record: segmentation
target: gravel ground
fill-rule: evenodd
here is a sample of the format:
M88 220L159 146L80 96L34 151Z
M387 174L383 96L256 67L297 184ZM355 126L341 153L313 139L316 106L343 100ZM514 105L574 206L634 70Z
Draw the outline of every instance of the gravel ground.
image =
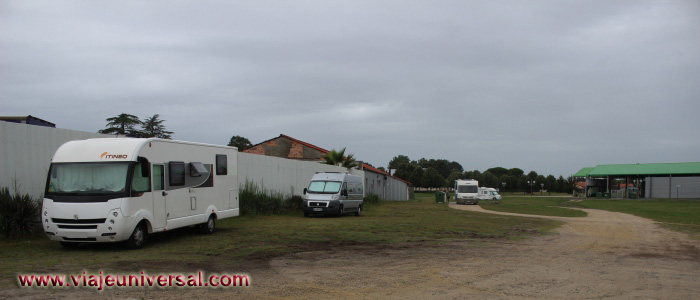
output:
M520 241L499 239L469 240L441 245L430 243L414 243L402 245L348 245L308 251L290 255L257 259L231 273L247 273L251 278L252 286L245 288L114 288L99 292L88 289L11 289L0 291L0 298L31 299L92 299L96 297L119 299L169 299L192 298L233 299L237 298L254 299L467 299L697 299L700 292L700 242L682 234L666 230L653 221L627 214L587 209L588 217L580 218L542 217L566 221L554 234ZM486 211L477 206L449 204L452 208L509 215L515 214Z

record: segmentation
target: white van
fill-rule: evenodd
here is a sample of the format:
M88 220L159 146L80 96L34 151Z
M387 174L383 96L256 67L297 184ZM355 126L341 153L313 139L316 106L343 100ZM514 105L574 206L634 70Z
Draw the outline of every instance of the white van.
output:
M455 200L457 204L478 204L479 200L478 196L479 192L478 181L476 180L460 180L455 180Z
M479 192L478 198L481 200L501 200L502 198L501 196L496 189L492 188L480 187L479 190L478 188Z
M304 197L303 206L304 216L307 217L311 214L321 214L341 216L345 213L354 212L356 216L360 216L363 208L364 188L362 177L348 174L349 173L323 172L319 172L314 175L311 180L308 188L304 188Z
M85 242L115 242L126 241L127 246L135 249L143 246L149 234L197 224L201 224L204 233L214 232L216 220L239 215L237 172L237 148L152 138L148 139L126 138L104 138L68 142L59 147L52 160L46 186L41 218L45 233L51 240L58 241L64 246L69 247Z

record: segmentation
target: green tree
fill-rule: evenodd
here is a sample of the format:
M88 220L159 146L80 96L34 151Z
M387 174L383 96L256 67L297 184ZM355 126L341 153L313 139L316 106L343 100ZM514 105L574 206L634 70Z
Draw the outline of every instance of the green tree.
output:
M457 162L455 161L453 161L448 164L448 165L450 169L452 172L456 171L462 173L464 170L463 166Z
M390 169L398 169L400 165L405 164L410 164L410 158L404 155L399 155L397 156L396 156L389 162L388 167Z
M410 177L415 168L414 166L409 163L405 163L398 165L394 174L394 176L408 181L410 182Z
M463 177L463 173L458 171L452 171L452 172L447 178L445 181L445 186L448 187L454 187L455 183L456 180L464 178Z
M506 169L502 167L496 167L486 170L486 172L490 172L490 173L497 177L500 177L508 174L508 169Z
M441 176L439 172L433 168L427 168L423 174L421 181L423 187L436 188L444 187L445 179L443 176Z
M145 137L154 137L166 139L170 139L173 132L167 131L164 125L162 124L165 120L159 120L159 114L156 114L151 117L148 117L143 120L141 125L143 130L141 134Z
M338 166L341 166L347 169L350 169L358 166L358 162L355 159L353 154L344 155L346 148L344 148L339 151L337 151L334 149L330 151L325 155L322 158L326 164Z
M558 190L558 187L556 178L552 175L548 175L546 178L545 187L546 190L550 192L554 191L555 192L559 191Z
M142 134L134 127L142 124L142 121L136 116L130 114L122 113L115 117L107 118L107 128L98 131L99 133L108 134Z
M228 142L228 146L230 146L237 147L239 151L242 151L252 147L252 143L246 138L238 135L231 137L229 144Z
M424 171L421 167L416 167L411 174L409 180L415 187L425 187L422 182L422 179Z
M517 178L519 178L524 175L524 171L522 169L516 168L512 168L508 170L508 175L514 176Z

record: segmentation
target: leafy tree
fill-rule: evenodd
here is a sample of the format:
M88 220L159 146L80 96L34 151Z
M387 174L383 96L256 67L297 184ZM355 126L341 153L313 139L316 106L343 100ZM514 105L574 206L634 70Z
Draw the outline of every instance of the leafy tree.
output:
M156 114L151 117L148 117L143 120L141 125L143 130L142 133L144 137L154 137L166 139L170 139L173 132L167 131L164 125L162 124L165 120L159 120L159 114Z
M414 166L409 163L403 163L398 166L395 171L394 176L408 181L410 182L410 177L415 168Z
M545 189L551 192L553 191L557 192L558 191L558 187L556 178L552 175L548 175L545 179L546 180L545 185Z
M463 169L462 165L455 161L453 161L448 164L448 165L450 169L452 172L456 171L461 173L464 171L464 167Z
M463 177L463 173L458 171L452 171L452 172L447 178L445 181L445 186L448 187L453 187L455 183L456 180L464 178Z
M522 169L516 168L512 168L508 170L508 175L514 176L517 178L518 178L524 175L524 171Z
M115 117L107 118L107 128L98 131L99 133L108 134L140 134L141 132L134 127L142 124L142 121L136 116L130 114L122 113Z
M433 168L427 168L423 174L421 181L423 187L436 188L444 187L445 179L443 176L441 176L439 172Z
M242 151L252 147L252 143L246 138L238 135L231 137L229 144L228 142L228 146L230 146L237 147L239 151Z
M388 172L384 167L380 166L381 167L376 168L381 171L385 172L389 173Z
M479 186L495 188L497 188L500 184L498 181L498 177L495 176L495 175L488 171L487 171L482 174L482 179L480 182Z
M421 167L416 167L411 174L409 180L414 186L419 187L424 187L423 182L422 184L422 179L424 171Z
M527 176L528 177L532 180L536 179L537 175L538 176L537 172L533 171L530 171Z
M508 174L508 169L506 169L502 167L496 167L486 170L486 172L490 172L490 173L497 177L502 177L500 176L504 175Z
M330 151L322 157L326 164L345 167L346 169L350 169L358 166L358 162L355 159L353 154L344 155L346 148L344 148L339 151L337 151L334 149Z
M396 156L389 162L388 167L390 169L398 169L400 165L405 164L410 164L410 158L404 155L399 155L397 156Z

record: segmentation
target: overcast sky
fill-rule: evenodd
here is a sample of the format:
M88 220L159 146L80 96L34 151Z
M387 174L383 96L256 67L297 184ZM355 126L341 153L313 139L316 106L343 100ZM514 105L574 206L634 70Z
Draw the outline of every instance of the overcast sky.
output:
M584 167L602 164L700 161L700 1L293 1L0 1L0 115L32 115L54 123L57 127L92 132L105 128L105 119L125 112L143 118L159 113L175 139L226 145L233 134L247 137L254 144L284 134L330 150L345 147L359 159L385 168L394 155L404 154L417 161L421 157L457 161L467 170L485 170L492 167L520 168L527 172L569 176Z

